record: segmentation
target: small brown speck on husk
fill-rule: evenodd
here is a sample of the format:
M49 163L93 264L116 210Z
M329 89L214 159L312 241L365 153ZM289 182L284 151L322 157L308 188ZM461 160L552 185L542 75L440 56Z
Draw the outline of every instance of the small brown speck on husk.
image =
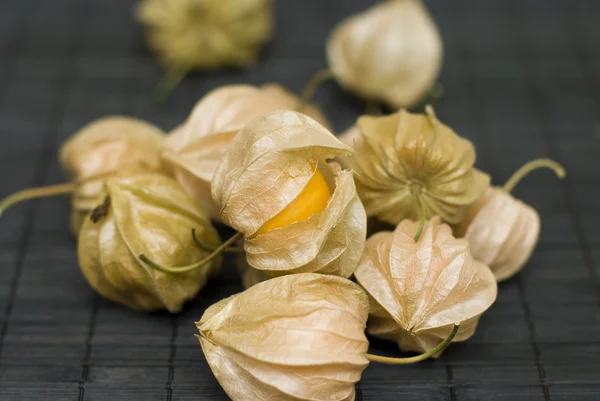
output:
M198 246L192 235L192 229L202 243L215 248L220 245L220 241L207 216L173 179L157 174L145 174L132 177L108 179L103 195L110 197L110 202L99 205L102 210L95 214L95 221L88 217L81 228L78 246L78 256L81 269L88 282L100 294L110 300L139 311L152 311L165 309L175 313L204 286L208 278L220 268L221 258L217 256L210 262L192 271L175 274L167 273L150 268L137 257L143 253L162 263L169 264L187 264L208 256L209 251Z
M85 217L99 204L103 201L103 186L107 178L119 176L124 177L144 173L158 172L161 170L160 149L165 136L162 130L149 123L132 117L122 116L108 116L96 120L83 127L64 143L60 150L59 156L60 164L74 182L81 183L73 194L71 218L71 229L74 235L77 235Z
M70 225L73 235L77 236L84 220L95 207L104 200L102 191L104 183L109 177L128 176L143 173L158 172L162 169L159 154L164 136L160 129L144 121L124 116L107 116L91 122L80 129L62 145L59 154L59 160L62 167L71 179L70 183L61 184L24 190L11 195L0 202L0 214L8 207L25 200L61 195L72 195L72 203Z

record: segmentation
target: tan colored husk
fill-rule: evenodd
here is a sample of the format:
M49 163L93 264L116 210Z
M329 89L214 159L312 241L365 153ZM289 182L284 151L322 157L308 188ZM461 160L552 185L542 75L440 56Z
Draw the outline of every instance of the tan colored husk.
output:
M462 223L458 231L470 244L471 252L475 258L490 266L497 280L502 281L512 277L521 270L530 258L538 241L540 230L540 218L535 209L515 198L501 188L490 188L486 196L477 207L472 216L468 216Z
M196 323L200 333L198 337L207 361L224 390L233 401L275 400L282 401L314 400L327 401L353 401L355 397L355 386L369 362L365 356L369 345L364 332L369 307L367 297L362 289L350 281L342 278L317 274L298 274L273 279L260 283L241 293L223 300L207 309L200 321Z
M203 259L209 252L199 247L194 241L191 230L195 228L197 237L206 245L215 248L220 245L220 241L207 216L173 179L157 174L148 174L132 177L111 179L106 182L105 193L109 200L107 210L97 209L91 215L98 218L96 223L89 217L85 219L78 242L78 256L81 269L88 282L99 293L108 299L135 310L150 311L165 309L175 313L204 286L208 277L219 269L221 261L219 257L199 268L185 273L171 274L152 269L138 259L138 255L144 253L157 262L169 265L188 264Z
M162 156L178 181L191 195L198 199L211 216L216 219L219 212L210 194L210 183L217 167L223 156L228 150L232 141L241 129L252 119L276 110L301 108L305 113L323 124L328 125L324 115L313 105L302 105L299 98L277 84L267 84L260 87L245 85L229 85L213 90L200 100L191 113L187 121L168 136Z
M446 337L454 322L461 322L460 329L454 341L464 341L473 335L480 317L495 301L497 293L496 281L489 267L471 257L468 241L461 239L455 239L449 226L440 223L439 217L435 217L426 223L420 238L415 243L414 238L420 224L409 220L402 221L394 232L379 232L368 239L363 256L355 273L357 281L369 293L371 302L368 332L374 336L393 341L404 351L424 351L432 348Z
M440 36L433 20L420 0L391 0L382 2L365 11L343 21L335 27L327 41L327 55L330 68L341 85L367 99L385 102L395 109L412 106L418 103L434 85L441 69L443 48Z
M103 201L102 194L103 186L106 179L113 176L129 176L141 173L157 172L162 168L159 154L164 138L163 132L158 128L144 121L135 118L123 116L107 116L94 121L83 127L67 140L61 148L59 156L60 164L74 182L83 182L73 196L71 216L71 231L77 236L84 219L92 209Z
M269 275L274 276L304 272L317 272L349 277L353 272L363 250L366 233L366 218L364 209L358 197L351 172L340 168L337 163L327 164L325 159L352 154L350 149L339 141L321 125L303 114L290 111L278 111L258 118L249 123L236 138L217 170L212 183L212 195L219 207L221 221L241 232L245 238L244 247L249 265ZM305 220L255 236L254 235L263 225L281 211L301 193L315 172L317 165L328 181L333 193L325 209Z
M149 46L156 54L163 65L168 68L180 67L186 69L213 69L226 66L247 66L255 63L261 47L271 39L273 33L272 14L272 2L268 0L229 0L225 3L221 0L144 0L139 2L136 12L137 18L146 28L146 38Z
M489 186L489 176L473 167L476 156L472 142L458 136L453 130L439 121L433 113L432 109L428 109L428 115L413 114L403 110L391 115L379 117L363 116L357 120L361 135L356 142L355 152L350 161L355 173L357 189L368 215L375 216L384 221L394 225L407 218L417 220L423 212L426 219L439 215L447 223L456 223L462 220L471 205L481 198Z

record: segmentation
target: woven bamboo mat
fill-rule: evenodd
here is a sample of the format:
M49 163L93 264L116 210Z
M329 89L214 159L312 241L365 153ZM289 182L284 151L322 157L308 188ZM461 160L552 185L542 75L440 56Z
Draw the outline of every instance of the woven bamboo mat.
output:
M543 224L540 245L523 273L500 286L498 301L483 318L476 334L468 343L453 345L443 358L409 367L370 365L358 387L358 401L426 400L600 400L600 228L600 128L598 117L600 110L600 3L596 0L432 0L427 3L439 23L446 44L446 61L442 79L446 95L437 107L438 116L477 145L479 167L491 173L496 184L503 183L516 168L534 157L552 157L567 166L569 179L559 183L550 172L538 172L517 187L515 194L539 210ZM256 69L192 75L158 111L150 107L148 99L161 73L143 46L142 33L131 17L133 2L122 0L1 0L0 5L0 196L25 187L61 182L63 178L55 157L61 142L89 120L108 114L132 114L170 129L183 120L197 99L210 89L228 83L279 81L297 92L315 71L324 66L324 40L334 22L371 4L366 0L278 0L277 5L278 33ZM208 305L241 289L230 260L219 276L178 316L137 314L104 301L88 287L77 268L75 244L67 229L68 204L63 198L25 204L11 210L0 221L0 400L193 400L218 401L228 399L209 370L195 337L194 323ZM339 131L350 125L363 108L362 103L329 83L320 90L316 98ZM373 340L373 351L392 355L399 354L391 345Z

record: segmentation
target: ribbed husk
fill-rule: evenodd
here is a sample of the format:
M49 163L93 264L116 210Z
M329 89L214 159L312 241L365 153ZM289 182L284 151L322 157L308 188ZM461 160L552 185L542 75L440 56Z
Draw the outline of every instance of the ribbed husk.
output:
M207 216L173 179L157 174L148 174L132 177L111 179L107 181L104 194L109 200L107 210L97 209L91 215L101 214L96 223L89 217L85 219L78 242L78 256L81 269L88 282L99 293L106 298L135 310L150 311L165 309L175 313L204 286L208 277L219 269L222 260L218 257L211 262L197 269L184 273L167 273L150 268L139 260L139 255L143 253L151 259L163 265L186 265L205 258L209 252L199 247L194 241L191 230L195 228L197 237L206 245L215 248L220 245L220 241Z
M473 258L469 251L469 245L466 240L453 238L450 226L440 223L440 219L436 217L425 224L422 234L415 244L414 237L418 229L418 223L408 220L402 221L394 232L379 232L368 239L363 256L355 273L357 281L369 293L371 302L368 332L372 335L395 342L404 351L426 351L433 348L447 337L455 321L460 323L460 330L453 341L464 341L473 335L480 317L495 301L497 293L497 283L491 271L487 266Z
M440 36L433 20L420 0L392 0L382 2L365 11L343 21L335 27L327 41L327 55L330 68L341 85L367 99L385 102L395 109L412 106L418 103L434 85L441 69L443 48Z
M61 166L69 175L71 180L77 182L84 182L73 195L71 218L71 230L76 237L85 218L91 210L103 201L102 192L104 183L107 178L115 176L129 176L142 173L157 172L162 168L159 154L164 138L163 132L158 128L144 121L130 117L122 116L107 116L94 121L83 127L64 143L60 151L59 158Z
M245 239L244 247L249 265L271 276L305 272L316 272L348 277L352 274L363 250L366 233L366 218L364 209L358 197L351 172L340 168L336 163L328 164L325 159L352 154L350 149L339 141L321 125L303 114L290 111L278 111L258 118L249 123L236 138L217 170L212 183L212 195L220 210L219 219L243 234ZM256 232L268 221L289 205L303 190L314 174L317 166L329 182L333 192L325 209L305 220L255 236Z
M412 114L402 109L394 114L382 117L364 116L360 117L357 124L361 134L355 142L355 152L349 163L354 170L358 192L369 216L375 216L384 221L394 225L407 218L416 220L420 218L421 211L427 219L437 215L449 223L459 223L472 205L481 198L489 186L489 176L473 167L476 156L472 142L458 136L452 129L442 123L433 115Z
M227 66L247 66L256 62L260 48L271 39L273 32L272 2L267 0L175 0L141 0L136 11L137 19L146 27L146 38L149 46L156 54L162 64L168 68L179 67L187 69L212 69Z
M196 323L200 333L199 340L210 367L226 393L234 401L264 401L268 400L287 401L353 401L355 397L355 383L359 381L362 373L369 363L365 356L369 344L364 333L369 307L367 297L362 289L350 281L339 277L307 273L276 278L260 283L241 293L223 300L207 309L200 321Z
M484 198L473 207L473 212L468 215L455 232L469 242L472 256L490 267L498 281L506 280L519 272L530 258L538 241L540 230L540 219L538 214L533 208L512 196L501 188L490 188Z
M171 133L166 140L162 157L182 186L203 205L213 218L218 218L218 210L210 194L210 185L216 169L223 156L229 149L231 143L240 130L252 119L273 111L283 109L302 109L305 113L323 124L328 125L324 115L313 105L302 105L298 97L277 84L267 84L260 87L245 85L230 85L221 87L210 92L198 102L186 122Z

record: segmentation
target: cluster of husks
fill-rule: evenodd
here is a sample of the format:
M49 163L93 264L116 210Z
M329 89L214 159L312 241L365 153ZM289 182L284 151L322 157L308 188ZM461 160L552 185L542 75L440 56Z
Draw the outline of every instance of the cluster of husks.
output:
M341 141L330 132L322 112L274 83L262 86L234 85L215 89L199 101L186 121L165 137L161 130L145 122L125 117L106 117L83 128L61 148L60 160L73 182L57 186L23 191L0 202L0 211L21 200L50 195L73 193L72 229L78 236L78 259L83 274L94 289L108 299L138 311L179 311L220 267L222 253L240 240L238 265L246 290L210 306L197 324L200 343L210 367L229 396L235 401L286 400L353 401L356 384L370 361L397 364L411 363L438 356L452 342L471 338L481 315L496 301L497 283L517 273L529 259L538 239L541 221L535 210L509 195L522 176L539 167L553 168L561 178L565 171L555 162L543 158L524 165L503 188L490 188L490 176L475 168L475 147L438 120L430 106L423 115L402 110L388 116L362 116ZM420 99L436 79L441 61L441 45L436 28L419 0L390 0L342 24L333 32L328 46L331 69L342 85L372 99L383 100L395 107L411 105ZM250 61L258 44L268 36L267 0L236 0L224 8L219 1L147 0L139 7L140 18L148 24L150 41L167 66L206 67ZM369 354L366 333L395 342L402 351L424 352L419 356L397 359ZM367 239L367 215L396 226L394 232L379 232ZM210 217L231 227L238 232L222 244L211 224ZM213 13L222 33L202 42L196 38L218 27L204 24L205 13ZM390 54L391 40L400 40L403 45Z

